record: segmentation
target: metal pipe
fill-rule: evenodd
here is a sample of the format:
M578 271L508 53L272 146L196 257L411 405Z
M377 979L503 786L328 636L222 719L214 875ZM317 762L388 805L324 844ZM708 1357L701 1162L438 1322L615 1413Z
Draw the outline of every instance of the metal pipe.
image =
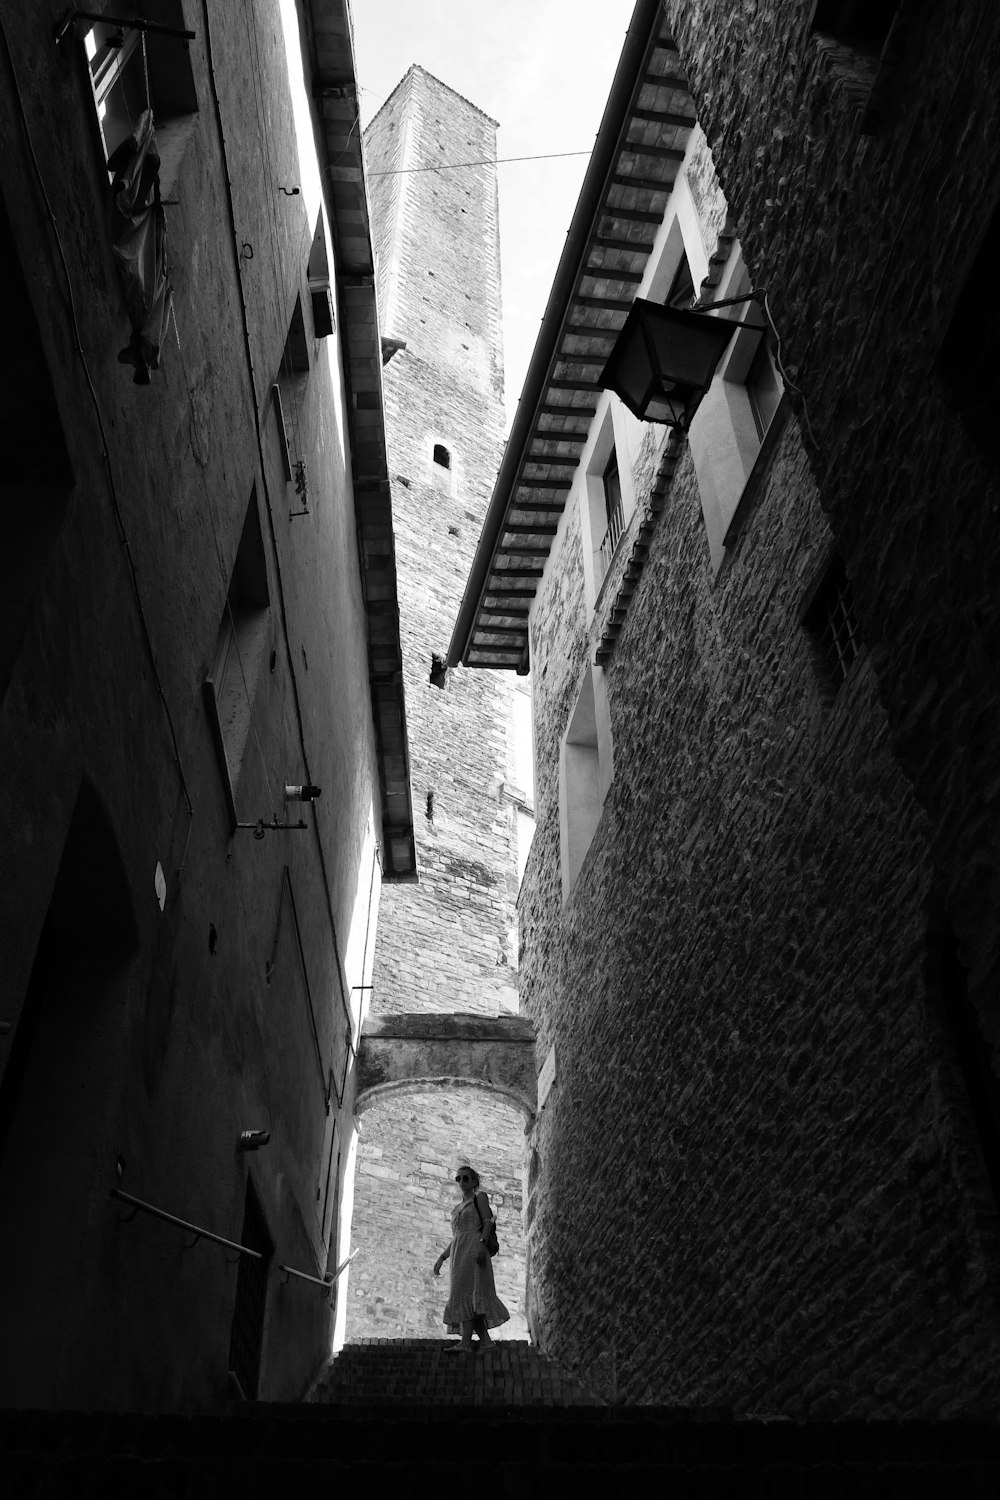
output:
M329 1290L333 1284L333 1278L319 1278L280 1263L277 1268L284 1276L291 1276L306 1281Z
M277 1269L282 1273L311 1283L330 1291L340 1275L358 1253L357 1247L341 1264L334 1273L329 1273L325 1278L319 1278L286 1265L280 1263Z
M342 1273L359 1252L359 1246L351 1252L332 1275L331 1281L336 1281Z
M76 20L84 20L152 34L163 35L191 42L197 38L195 32L141 19L137 17L124 18L104 13L86 11L74 8L57 24L55 31L55 41L59 43Z
M140 1199L116 1187L111 1190L111 1196L119 1201L125 1202L137 1210L144 1212L193 1234L198 1238L206 1239L251 1258L259 1260L263 1259L262 1253L195 1225Z

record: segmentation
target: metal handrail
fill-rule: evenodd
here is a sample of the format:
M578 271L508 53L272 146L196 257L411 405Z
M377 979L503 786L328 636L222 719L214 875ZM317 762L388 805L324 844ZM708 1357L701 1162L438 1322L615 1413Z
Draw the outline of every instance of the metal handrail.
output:
M328 1291L333 1283L332 1278L320 1278L280 1263L276 1269L286 1278L290 1276L317 1285Z
M190 1249L200 1239L205 1239L253 1259L263 1260L262 1252L240 1244L194 1224L144 1201L115 1186L110 1191L112 1198L127 1204L136 1212L142 1211L163 1221L173 1224L194 1235ZM283 1264L277 1266L279 1273L312 1283L330 1291L339 1277L359 1252L356 1247L335 1270L322 1279Z
M357 1247L341 1264L336 1271L322 1278L317 1277L280 1263L277 1269L286 1276L292 1276L319 1286L327 1290L331 1289L340 1275L358 1253Z
M259 1260L263 1259L262 1253L195 1225L132 1195L116 1187L110 1190L113 1198L131 1205L135 1211L142 1211L162 1220L173 1224L194 1235L196 1244L198 1239L206 1239L238 1253Z
M353 1249L332 1275L332 1280L336 1281L342 1272L351 1262L359 1252L360 1247Z

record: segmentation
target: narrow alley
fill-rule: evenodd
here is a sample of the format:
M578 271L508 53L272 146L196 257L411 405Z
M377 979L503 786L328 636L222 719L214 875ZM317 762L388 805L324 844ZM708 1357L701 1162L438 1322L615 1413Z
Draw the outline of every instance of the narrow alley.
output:
M1000 1496L1000 872L998 320L987 288L1000 251L1000 11L988 0L629 1L561 0L414 7L399 0L0 1L0 263L6 288L5 589L0 620L0 1486L13 1497L298 1495L321 1484L413 1497L475 1487L503 1496L652 1492L677 1497ZM531 332L522 385L504 374L512 326ZM574 175L580 189L565 223L554 186Z

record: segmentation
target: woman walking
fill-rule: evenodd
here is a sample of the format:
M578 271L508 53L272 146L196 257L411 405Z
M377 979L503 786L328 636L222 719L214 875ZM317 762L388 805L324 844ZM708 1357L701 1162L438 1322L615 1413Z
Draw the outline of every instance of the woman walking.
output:
M459 1168L456 1178L462 1192L462 1201L451 1211L452 1241L434 1264L434 1274L439 1276L445 1259L450 1261L450 1293L444 1312L444 1321L450 1332L461 1332L461 1342L448 1348L445 1352L473 1352L477 1346L472 1341L473 1332L478 1334L480 1348L488 1347L492 1342L488 1331L509 1320L509 1312L496 1294L492 1264L486 1248L486 1241L493 1223L493 1217L487 1194L479 1189L479 1174L467 1165Z

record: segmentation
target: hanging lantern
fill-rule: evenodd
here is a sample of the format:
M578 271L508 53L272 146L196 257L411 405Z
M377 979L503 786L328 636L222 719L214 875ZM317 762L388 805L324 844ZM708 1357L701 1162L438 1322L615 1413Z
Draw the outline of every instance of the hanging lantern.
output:
M598 383L614 391L640 420L676 426L686 431L738 324L706 314L677 309L642 299L635 299Z

